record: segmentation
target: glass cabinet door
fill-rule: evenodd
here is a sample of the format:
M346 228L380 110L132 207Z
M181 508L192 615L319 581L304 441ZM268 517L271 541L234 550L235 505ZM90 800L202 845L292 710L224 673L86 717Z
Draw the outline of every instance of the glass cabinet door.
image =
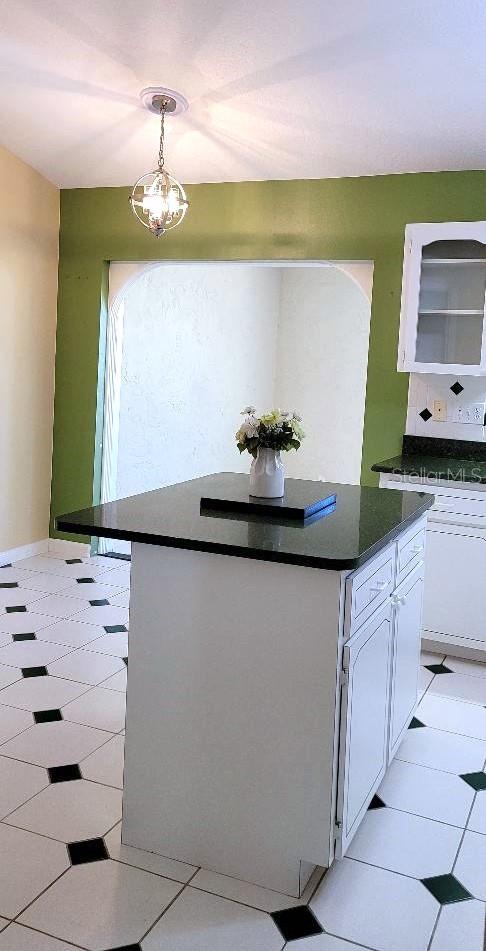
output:
M445 222L406 225L405 240L398 369L406 371L467 374L474 375L486 374L485 298L486 294L486 222Z
M424 246L422 252L415 359L419 363L434 363L450 365L481 365L486 282L486 246L477 241L439 240Z

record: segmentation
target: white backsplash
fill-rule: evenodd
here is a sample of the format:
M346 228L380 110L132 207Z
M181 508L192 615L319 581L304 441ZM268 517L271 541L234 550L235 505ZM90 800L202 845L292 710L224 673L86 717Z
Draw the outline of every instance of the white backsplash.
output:
M486 440L486 427L480 424L452 422L453 411L459 406L466 406L472 403L486 403L486 377L458 376L431 374L415 374L411 373L409 383L408 406L406 429L406 434L413 435L447 438L482 442ZM433 414L435 400L447 401L447 419L438 422L431 417L426 421L419 415L426 409ZM463 388L459 395L455 395L451 388L458 381Z

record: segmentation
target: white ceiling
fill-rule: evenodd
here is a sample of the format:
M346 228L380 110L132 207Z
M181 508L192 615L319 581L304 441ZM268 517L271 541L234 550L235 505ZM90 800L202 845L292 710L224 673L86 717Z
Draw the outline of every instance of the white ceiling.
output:
M486 5L484 0L93 0L0 0L0 142L62 187L129 184L155 164L158 141L158 119L142 109L138 97L142 86L162 84L179 90L189 101L189 112L167 122L167 166L184 182L251 180L369 175L393 172L486 167Z

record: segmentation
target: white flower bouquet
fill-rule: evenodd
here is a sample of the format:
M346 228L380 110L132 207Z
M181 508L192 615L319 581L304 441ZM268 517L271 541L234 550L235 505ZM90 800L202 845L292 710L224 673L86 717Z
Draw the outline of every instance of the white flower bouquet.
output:
M277 452L281 451L298 450L305 436L301 418L297 413L285 412L279 409L273 409L257 417L255 407L249 405L241 412L245 419L236 434L236 441L240 453L247 451L256 459L259 449L270 449Z

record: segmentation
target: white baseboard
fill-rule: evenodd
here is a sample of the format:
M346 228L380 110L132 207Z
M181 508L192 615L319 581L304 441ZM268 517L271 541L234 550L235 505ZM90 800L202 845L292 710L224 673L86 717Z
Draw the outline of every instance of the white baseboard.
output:
M0 551L0 565L12 563L39 554L44 554L48 552L48 539L44 539L33 543L8 550Z
M62 558L76 557L85 558L90 557L90 544L83 543L67 540L50 538L48 541L48 550L49 554Z
M41 554L49 554L55 557L64 558L76 557L83 558L90 557L90 545L67 540L57 539L45 539L26 545L0 552L0 566L16 562L29 557Z

